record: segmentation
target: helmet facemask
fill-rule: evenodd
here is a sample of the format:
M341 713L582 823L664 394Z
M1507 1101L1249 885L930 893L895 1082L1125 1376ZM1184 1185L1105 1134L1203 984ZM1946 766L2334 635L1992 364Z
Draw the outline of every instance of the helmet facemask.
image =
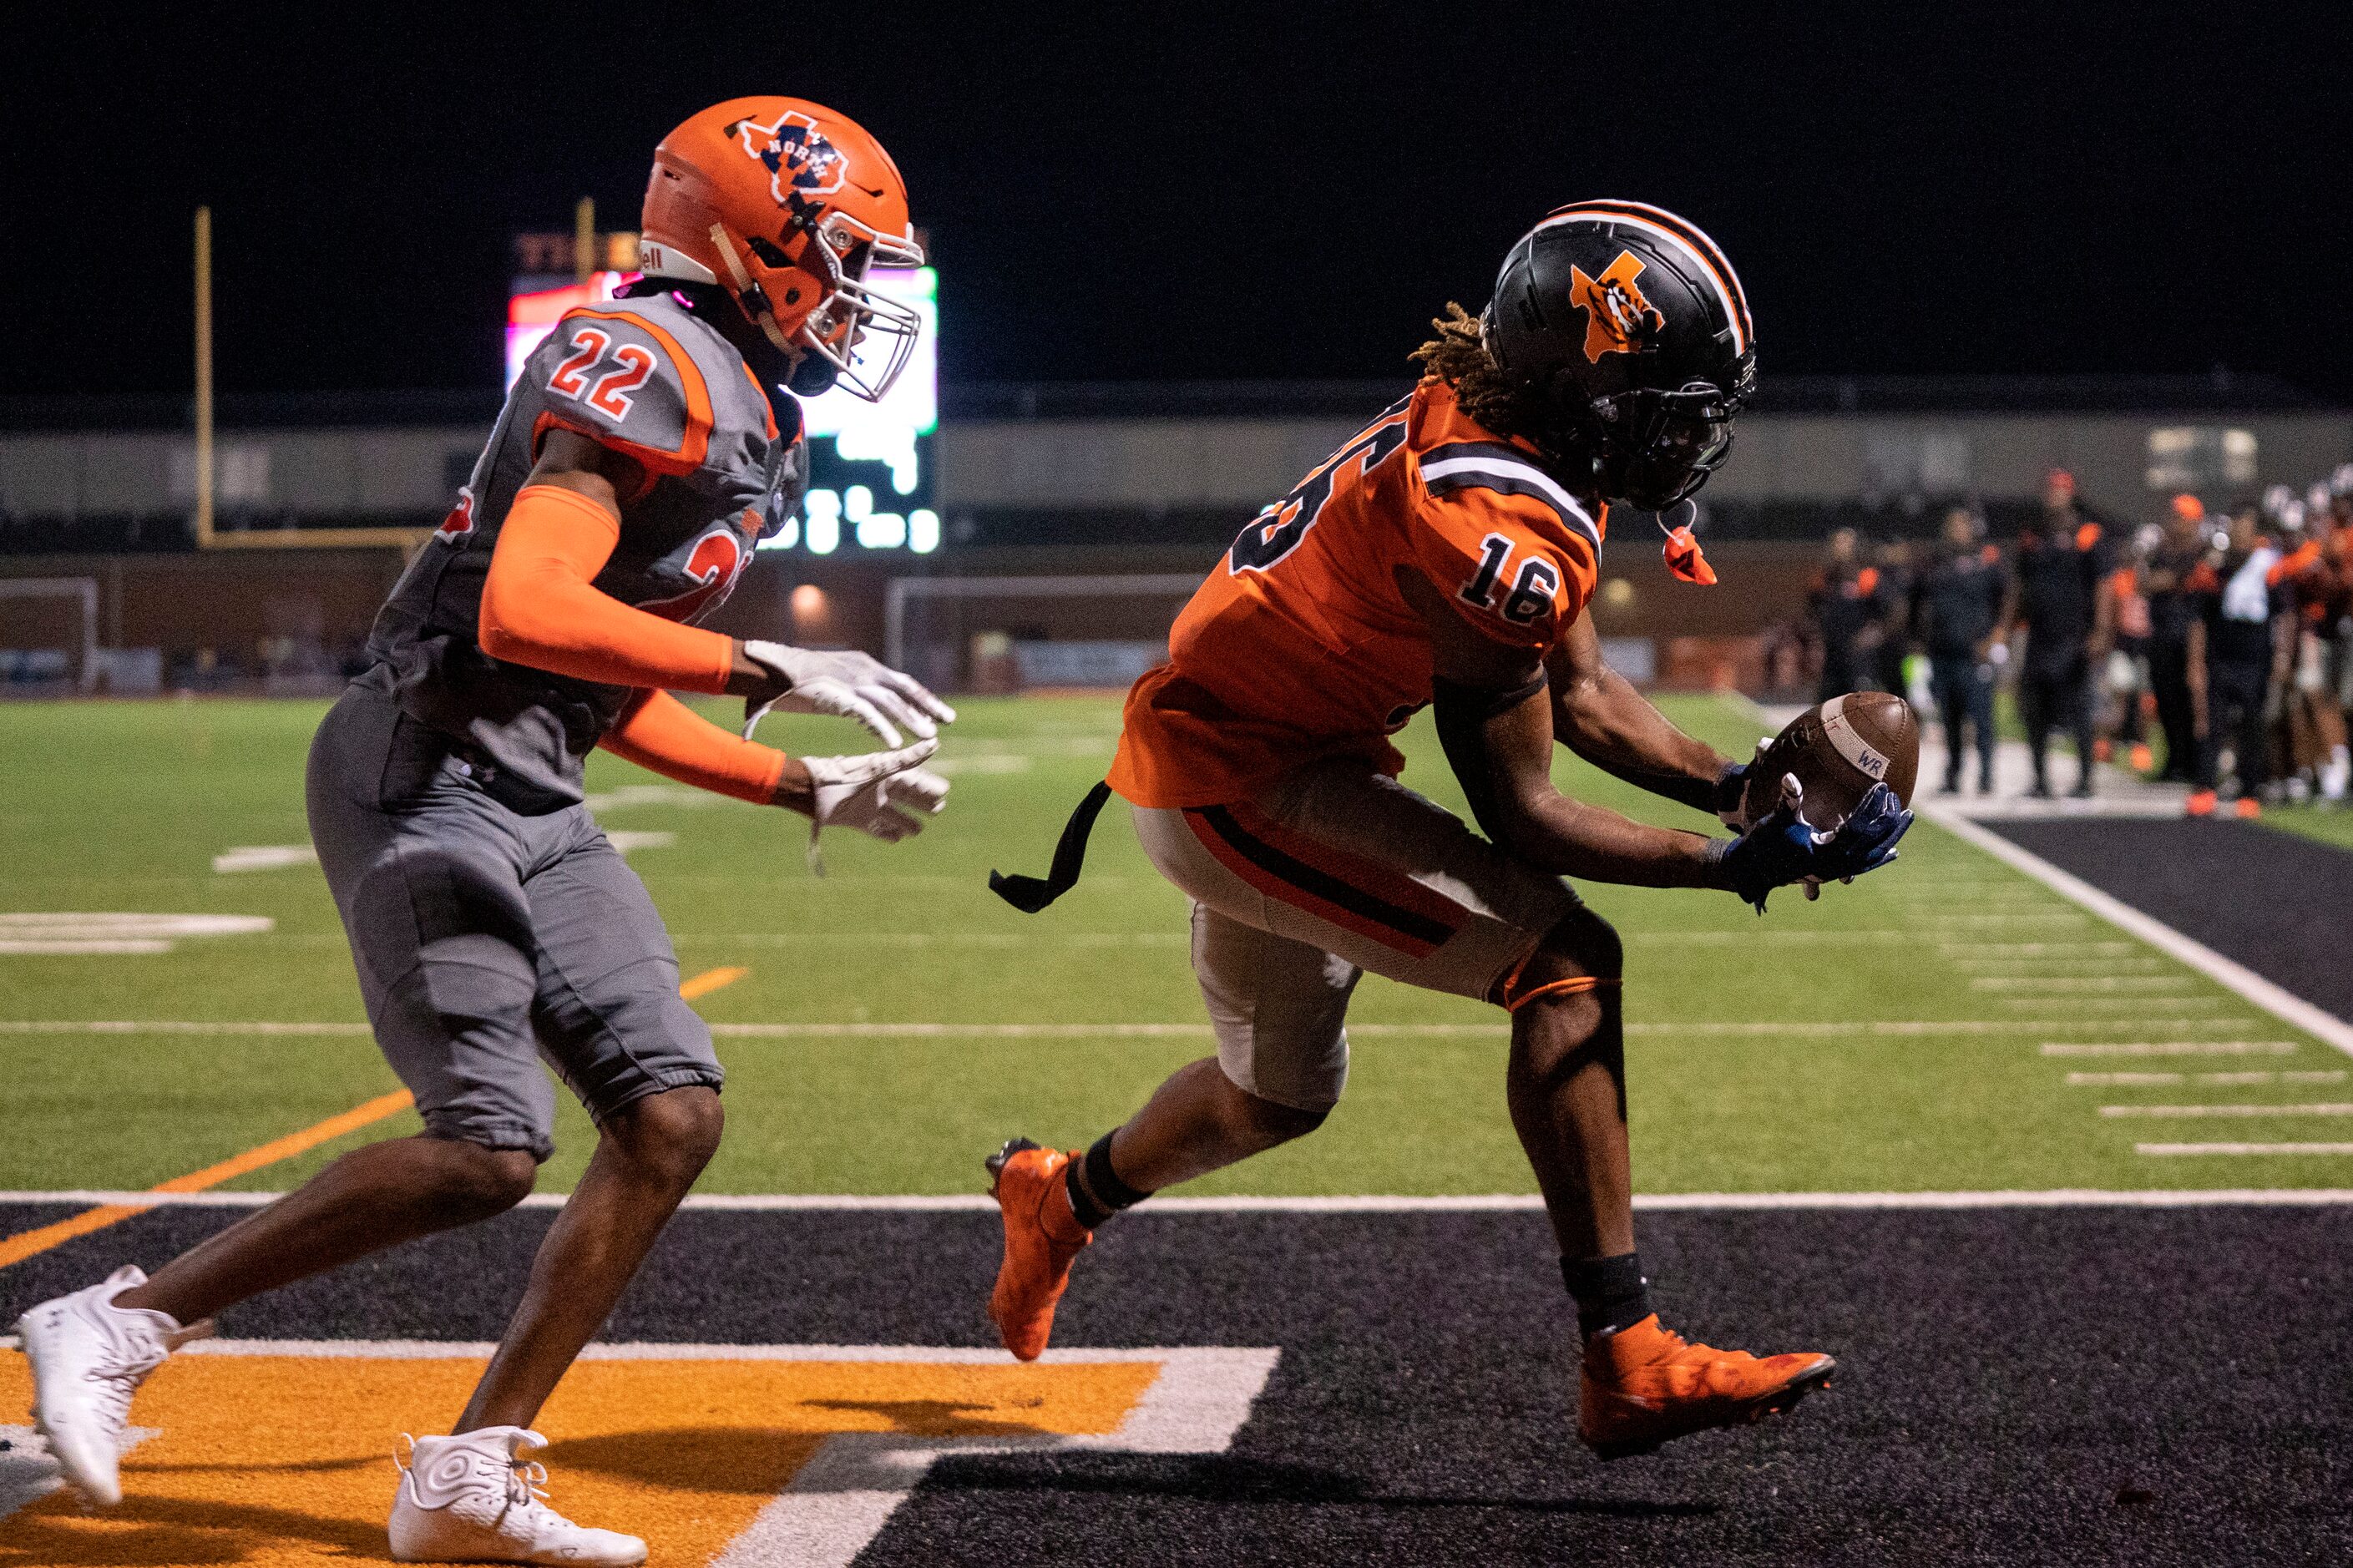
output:
M789 334L778 322L767 291L754 279L723 225L713 225L710 237L732 273L740 303L776 348L797 364L790 384L797 393L812 395L837 384L867 402L880 402L910 362L923 321L912 307L870 289L864 279L869 267L918 268L924 263L923 252L912 237L886 235L837 209L808 228L801 257L789 262L765 241L754 240L753 247L772 269L788 265L804 277L821 273L822 300ZM871 339L882 344L880 369L866 346ZM828 366L820 374L801 373Z
M1607 494L1643 510L1661 510L1694 495L1728 456L1734 444L1733 417L1736 406L1711 384L1694 383L1671 394L1641 389L1595 402L1594 414L1599 437L1596 476Z
M797 343L833 367L837 384L864 400L879 403L908 364L921 331L922 318L912 307L871 289L865 280L870 267L913 268L924 265L924 253L912 237L886 235L838 208L820 220L809 250L828 272L825 301L804 321L796 335Z
M1605 494L1643 510L1662 510L1693 496L1727 458L1734 445L1734 421L1754 384L1754 352L1744 353L1732 368L1729 389L1709 381L1693 381L1672 391L1639 387L1592 401L1586 432L1593 442L1595 476Z

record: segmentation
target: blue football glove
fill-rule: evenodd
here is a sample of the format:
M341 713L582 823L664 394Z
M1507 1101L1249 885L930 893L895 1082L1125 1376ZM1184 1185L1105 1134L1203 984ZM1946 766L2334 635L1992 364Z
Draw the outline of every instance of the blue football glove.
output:
M1728 763L1716 784L1713 806L1721 822L1736 831L1743 828L1742 808L1750 773L1760 763L1773 737L1764 737L1759 740L1754 755L1748 763Z
M1730 845L1724 862L1731 889L1763 913L1771 889L1803 881L1811 887L1829 879L1849 880L1896 858L1895 845L1911 825L1914 814L1901 805L1885 784L1874 784L1845 822L1833 832L1817 832L1799 815L1803 793L1794 776L1785 776L1780 801L1774 811Z

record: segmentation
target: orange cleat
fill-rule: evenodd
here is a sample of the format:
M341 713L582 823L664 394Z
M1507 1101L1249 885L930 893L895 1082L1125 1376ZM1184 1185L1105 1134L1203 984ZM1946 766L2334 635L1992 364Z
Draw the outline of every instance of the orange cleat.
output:
M1832 1357L1818 1353L1785 1353L1759 1359L1745 1352L1718 1350L1688 1342L1662 1326L1655 1313L1618 1332L1595 1338L1584 1348L1578 1436L1605 1462L1651 1453L1672 1439L1709 1428L1751 1423L1790 1408L1807 1394L1826 1384L1836 1366Z
M2186 805L2187 815L2191 817L2209 817L2215 812L2218 803L2217 792L2211 789L2200 789L2192 793L2188 798Z
M1081 1226L1070 1205L1064 1174L1079 1153L1050 1151L1025 1139L1013 1139L986 1163L1004 1223L1004 1253L987 1309L1005 1347L1022 1362L1035 1361L1047 1346L1057 1305L1066 1289L1074 1258L1092 1242L1092 1233Z
M2241 819L2255 819L2260 817L2262 809L2259 800L2253 796L2242 796L2235 802L2234 816Z
M2130 750L2129 758L2132 768L2144 773L2152 771L2155 765L2153 751L2147 743L2135 743Z

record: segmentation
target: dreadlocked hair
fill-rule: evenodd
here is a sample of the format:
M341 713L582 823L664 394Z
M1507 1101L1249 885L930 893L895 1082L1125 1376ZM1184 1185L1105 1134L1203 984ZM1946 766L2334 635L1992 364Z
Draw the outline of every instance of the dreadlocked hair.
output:
M1453 388L1459 407L1474 421L1497 435L1538 437L1547 424L1527 397L1508 383L1482 344L1479 320L1456 302L1449 301L1443 315L1431 321L1437 335L1418 347L1409 357L1422 366L1425 374L1436 376Z

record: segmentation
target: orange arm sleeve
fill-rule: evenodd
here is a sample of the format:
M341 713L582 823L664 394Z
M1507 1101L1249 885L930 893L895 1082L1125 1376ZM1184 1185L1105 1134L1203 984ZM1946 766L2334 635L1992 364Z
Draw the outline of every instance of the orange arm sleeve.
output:
M756 804L772 804L786 759L782 752L739 738L707 721L666 691L653 690L636 701L598 744L613 754L681 783Z
M532 485L521 490L502 524L480 602L479 645L494 658L594 682L652 689L679 689L715 694L724 691L733 663L732 640L721 634L678 624L623 604L591 585L618 541L619 520L587 497L559 486Z

